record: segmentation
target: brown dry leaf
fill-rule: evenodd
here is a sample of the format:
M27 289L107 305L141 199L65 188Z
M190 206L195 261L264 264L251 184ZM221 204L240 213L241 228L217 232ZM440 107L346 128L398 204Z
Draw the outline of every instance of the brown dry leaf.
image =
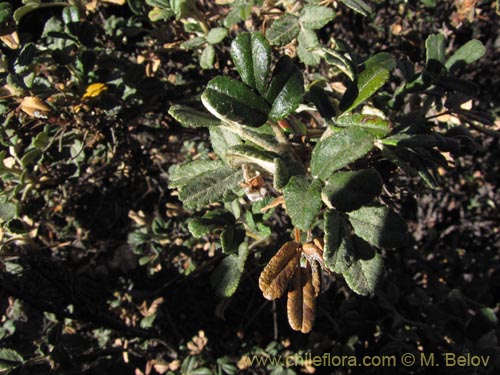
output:
M474 21L475 11L475 7L478 1L479 0L455 0L454 3L457 10L453 12L450 18L452 25L456 27L460 26L465 20L472 22Z
M18 49L20 44L19 37L17 31L13 31L12 33L3 35L0 36L0 40L6 44L10 49Z
M208 340L205 336L205 335L204 331L200 330L198 333L198 335L193 337L192 341L188 342L187 347L190 351L190 355L196 355L201 353L208 342Z
M20 104L19 108L28 115L32 117L44 117L51 109L38 98L30 96L24 98Z
M312 271L308 261L305 268L301 267L297 269L294 275L288 295L287 308L287 312L289 323L292 329L306 333L310 332L313 326L315 318L315 293L312 281Z
M319 294L321 290L321 275L318 269L316 268L312 268L312 283L314 291L314 295L316 298Z
M301 247L299 243L292 241L290 241L285 243L271 259L260 275L259 280L259 286L265 298L269 300L273 300L282 296L286 290L289 283L300 261L301 251Z

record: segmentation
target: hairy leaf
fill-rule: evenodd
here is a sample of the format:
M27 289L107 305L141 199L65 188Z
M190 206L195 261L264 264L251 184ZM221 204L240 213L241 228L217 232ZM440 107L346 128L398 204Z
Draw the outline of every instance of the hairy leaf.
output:
M362 0L341 0L341 2L345 4L345 5L353 10L358 13L364 16L368 16L372 11L370 6L365 2Z
M218 296L227 298L234 294L237 289L240 282L241 276L244 270L245 263L249 252L247 243L243 242L239 247L238 254L232 254L225 257L219 265L214 270L210 277L211 284Z
M210 44L209 44L204 48L200 57L200 67L203 69L212 69L213 67L215 56L215 48Z
M339 70L340 72L345 74L353 82L357 69L355 65L349 58L345 57L342 52L327 48L321 48L320 50L323 57L328 65L332 66Z
M365 63L366 68L361 72L356 81L352 82L343 96L339 104L339 108L344 112L349 112L365 101L370 97L385 84L389 77L389 73L394 63L388 65L386 53L381 57L375 55Z
M286 55L279 60L273 72L273 76L265 97L268 102L273 104L268 117L276 121L285 117L296 109L300 103L304 95L303 77L300 71Z
M231 56L237 70L243 82L250 86L255 88L262 94L266 92L271 70L271 53L269 45L267 41L261 33L242 33L235 38L231 45Z
M181 187L185 185L190 181L197 178L206 172L213 171L217 170L225 166L222 161L203 160L196 160L185 164L176 166L171 172L169 178L170 179L169 188L177 188Z
M336 172L328 179L324 188L322 194L334 207L342 211L350 211L355 210L370 202L381 192L382 186L382 179L376 170L372 169L366 169L368 170L341 172Z
M256 165L274 175L276 168L274 160L278 155L272 152L266 151L256 147L244 144L246 145L240 145L234 146L230 148L226 151L226 157L229 163L234 166L239 166L244 163L251 163Z
M313 326L315 318L315 299L316 297L314 287L312 281L312 272L309 263L306 263L306 267L298 267L293 277L288 294L287 307L287 314L289 323L293 330L309 333Z
M301 10L300 17L300 22L302 26L306 29L313 29L311 30L319 29L326 25L329 22L334 19L335 15L333 9L323 6L311 5L307 5Z
M355 127L360 128L378 138L382 138L387 135L391 132L391 127L389 121L382 118L376 116L368 115L357 113L349 113L339 117L336 121L336 126L349 128L350 127Z
M298 35L300 28L299 19L295 16L291 14L286 14L274 22L273 23L266 33L266 37L272 45L285 45L289 43Z
M374 138L371 134L361 129L353 127L345 129L326 138L317 143L313 150L311 160L311 171L312 175L324 181L328 179L332 173L344 167L367 154L373 147Z
M432 34L427 38L425 42L426 52L426 62L428 63L432 60L436 61L444 65L445 59L445 37L441 34Z
M300 262L301 251L299 242L290 241L285 243L271 259L260 275L259 280L259 287L262 292L264 297L269 300L273 300L282 296L286 290Z
M455 64L462 62L469 64L481 58L485 53L486 49L482 43L478 40L470 40L465 44L458 49L446 62L445 67L450 70Z
M202 112L190 107L182 105L174 105L169 108L168 113L184 127L191 128L205 127L216 126L220 125L220 120L206 113Z
M321 56L314 50L309 50L319 46L320 44L317 37L315 31L308 29L303 29L299 32L298 39L298 43L297 53L301 61L308 65L314 66L320 64Z
M210 30L206 38L207 42L211 44L215 44L219 43L227 36L228 32L227 28L221 27L215 27Z
M409 239L406 222L397 214L384 205L379 207L363 207L355 211L349 213L349 219L353 227L356 234L371 244L381 248L395 248L403 246L407 244Z
M226 210L222 209L218 209L207 212L203 217L198 218L190 219L188 223L188 228L190 232L195 238L199 238L210 233L212 233L216 230L224 229L227 226L235 226L235 220L234 215L230 212Z
M215 153L223 160L227 162L226 153L227 149L233 146L242 144L242 140L238 135L231 131L227 129L220 127L210 127L209 130L212 147Z
M223 167L216 170L205 172L195 179L189 181L179 192L179 197L187 208L202 208L208 204L223 200L226 196L238 188L243 179L242 171L233 169L228 167Z
M268 117L269 107L265 100L252 91L248 86L241 82L226 76L220 76L211 80L204 91L201 98L204 105L214 116L226 122L257 127L265 123Z
M287 211L291 219L294 226L304 231L308 231L314 223L316 217L319 213L322 204L321 199L321 192L322 182L316 179L311 182L309 179L303 176L293 176L285 187L284 190L284 195Z

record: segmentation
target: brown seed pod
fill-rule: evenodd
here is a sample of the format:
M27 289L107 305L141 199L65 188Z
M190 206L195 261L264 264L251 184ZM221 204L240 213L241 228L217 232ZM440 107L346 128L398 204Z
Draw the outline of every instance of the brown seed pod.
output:
M309 263L306 263L306 268L300 267L295 272L288 295L287 308L287 312L289 323L292 329L306 333L310 332L313 326L315 318L315 292L312 281L312 271Z
M286 290L289 283L292 278L297 267L300 261L301 247L299 243L292 241L290 241L285 243L271 259L260 275L259 280L259 286L265 298L269 300L273 300L282 296Z
M319 294L321 290L321 276L320 271L316 268L313 267L312 270L312 283L314 291L314 295L316 298Z

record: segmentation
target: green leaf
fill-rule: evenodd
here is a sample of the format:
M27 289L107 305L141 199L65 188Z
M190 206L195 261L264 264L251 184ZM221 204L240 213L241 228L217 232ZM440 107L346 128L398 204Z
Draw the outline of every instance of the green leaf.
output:
M309 90L309 91L306 95L306 100L310 100L316 107L321 116L325 119L330 119L336 116L336 111L333 105L326 91L317 84L314 84Z
M187 106L181 105L174 105L169 108L168 113L184 127L189 128L208 127L221 125L219 120L208 114Z
M396 66L396 62L393 56L388 53L384 52L381 52L376 54L369 58L365 61L364 62L365 69L370 69L378 67L383 67L388 70L393 70Z
M359 238L360 237L353 236L351 244L354 255L352 265L349 267L342 273L348 286L356 293L364 296L374 293L379 282L384 273L384 264L381 256L367 243Z
M305 5L300 14L300 22L304 28L313 30L322 28L324 26L329 22L334 19L335 15L333 9L323 6L309 5Z
M274 175L276 168L274 161L278 156L277 154L266 150L246 144L243 145L237 145L229 148L226 152L226 157L230 165L237 167L244 163L251 163L256 165Z
M200 59L200 67L203 69L212 69L215 57L215 49L212 45L208 44L203 50Z
M345 223L341 215L337 210L330 209L325 211L324 216L324 254L323 252L324 263L327 268L333 272L341 273L344 270L347 259L345 256L345 244L343 239L343 235ZM342 260L341 257L345 257Z
M239 247L238 254L232 254L223 259L222 261L213 272L210 278L211 284L218 296L227 298L233 295L238 287L245 264L249 252L247 243L243 242Z
M355 64L348 58L342 53L338 51L323 47L320 50L322 56L325 60L327 64L337 69L342 73L346 75L353 82L357 70Z
M337 171L367 154L373 147L374 139L372 135L365 131L358 128L347 128L324 139L318 142L313 150L311 160L311 172L313 176L319 178L324 181L328 179L333 172Z
M196 49L201 47L207 42L205 38L203 37L195 37L186 41L181 44L181 47L185 49Z
M274 22L273 23L266 33L266 37L272 45L285 45L289 43L298 35L300 28L299 19L295 16L291 14L286 14Z
M262 125L266 122L268 117L269 107L265 100L256 94L247 86L243 83L229 77L220 76L211 80L204 91L201 98L204 105L213 115L225 122L257 127Z
M80 13L78 7L74 6L68 6L63 9L62 13L62 17L64 24L68 25L78 23L80 22Z
M234 226L229 226L221 232L220 239L222 248L224 253L230 254L236 252L243 241L245 240L246 232L242 225L238 225Z
M381 58L376 55L364 63L366 67L358 77L356 81L352 82L343 96L339 104L339 108L344 112L349 112L365 101L370 97L385 84L389 77L389 71L393 66L393 64L387 64L386 56L385 52Z
M221 27L217 27L212 29L211 29L207 35L206 40L211 44L215 44L219 43L227 36L228 32L227 28Z
M35 3L30 3L28 4L20 7L15 10L13 14L13 18L16 23L19 23L22 18L29 13L39 8L41 8L41 4Z
M409 241L409 236L406 223L400 216L384 205L379 207L363 207L355 211L349 213L349 219L357 235L373 245L382 248L395 248L405 246Z
M299 105L305 93L304 88L302 75L300 71L287 56L280 58L273 72L273 76L267 92L265 96L268 102L273 103L268 117L275 121L285 117L296 109Z
M142 0L127 0L127 3L132 12L136 15L139 16L143 15L144 11L144 1Z
M426 62L429 63L429 61L434 60L444 65L445 59L445 37L441 34L432 34L427 38L425 42L426 52Z
M218 202L223 200L235 190L239 188L239 184L243 181L243 175L241 170L237 170L227 167L223 167L216 170L203 173L183 186L179 193L179 198L187 208L198 209L202 208L210 203Z
M376 138L383 138L391 132L391 127L389 121L379 117L375 116L356 113L347 113L338 118L335 123L336 126L346 128L358 128L363 130L372 135Z
M148 17L151 22L155 22L168 20L174 16L174 12L172 10L168 9L159 8L155 7L148 12Z
M303 176L294 176L293 175L284 189L284 198L288 213L294 226L304 231L308 231L313 225L322 205L321 194L322 183L318 180L313 180L312 182L307 178Z
M0 371L8 370L16 367L19 365L24 363L24 359L19 353L14 350L6 348L0 348Z
M235 226L235 220L234 215L230 212L226 210L222 209L217 209L207 212L206 214L199 218L190 219L188 222L188 228L190 232L195 238L199 238L211 233L213 233L217 230L223 229L227 226Z
M4 222L6 222L16 217L17 215L17 205L11 202L5 201L1 202L0 203L0 220Z
M270 46L262 34L256 33L243 33L233 40L231 47L231 56L237 70L243 82L250 86L255 88L263 95L267 89L270 74L271 56Z
M39 161L43 154L41 150L34 148L26 152L21 159L21 163L23 167L24 168L25 168Z
M233 146L237 145L242 144L242 140L238 135L231 131L227 129L220 127L210 127L209 129L211 144L214 151L221 159L227 162L226 153L227 149Z
M298 39L298 43L297 53L301 61L307 65L314 66L319 64L321 60L321 56L312 49L320 46L319 42L315 32L311 30L307 29L303 29L299 32Z
M345 4L345 5L353 10L358 13L364 16L368 16L372 11L371 7L362 0L341 0L341 2Z
M359 171L336 172L328 179L324 188L322 194L334 207L342 211L353 211L372 201L376 196L380 194L382 187L382 180L376 169L368 169Z
M7 21L11 17L12 13L12 9L11 5L7 2L4 2L0 3L0 25L1 25Z
M170 179L169 188L173 189L175 188L179 188L187 184L192 180L197 178L203 174L210 171L214 171L219 169L225 166L225 163L219 160L215 161L209 160L196 160L183 165L175 166L169 177Z
M446 62L445 67L449 70L456 64L460 62L464 62L465 64L469 64L481 58L485 53L486 49L482 43L478 40L470 40L465 44L458 49Z

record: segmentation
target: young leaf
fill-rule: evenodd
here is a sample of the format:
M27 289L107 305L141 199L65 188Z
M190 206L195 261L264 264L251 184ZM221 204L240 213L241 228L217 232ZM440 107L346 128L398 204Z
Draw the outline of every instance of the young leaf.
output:
M288 293L287 308L287 314L289 323L292 329L305 333L309 333L313 326L315 318L315 301L316 299L315 292L312 281L312 272L310 264L306 262L306 267L298 267L292 280L290 289Z
M192 180L197 178L206 172L218 170L226 165L222 161L218 160L217 161L207 160L196 160L186 164L174 167L176 168L171 171L169 178L170 178L169 188L173 189L175 188L179 188L187 184Z
M226 28L222 27L217 27L212 29L211 29L207 35L206 40L211 44L215 44L219 43L226 37L228 32Z
M366 115L358 113L349 113L343 115L336 120L335 125L339 127L343 127L348 128L354 127L359 128L374 136L376 138L382 138L389 134L391 130L390 122L380 117L370 115Z
M184 127L191 128L205 127L216 126L220 125L221 121L208 114L187 106L181 105L174 105L169 108L168 113Z
M194 37L182 43L181 46L182 48L190 50L191 49L196 49L202 47L206 42L206 41L205 37Z
M291 219L294 226L304 231L308 231L314 223L315 220L321 208L322 203L321 198L321 192L322 182L316 179L311 182L304 176L293 176L285 187L284 190L284 195L287 211Z
M226 76L220 76L211 80L204 91L201 98L204 105L214 116L226 122L256 127L260 126L266 122L268 117L269 107L265 100L256 94L247 86L241 82Z
M0 201L0 221L2 222L6 222L16 217L17 215L17 209L18 209L17 205L11 202L5 201Z
M349 213L349 220L353 227L356 234L371 244L380 248L395 248L405 246L409 241L409 236L406 223L400 216L384 205L379 207L363 207L355 211Z
M387 63L386 54L381 59L376 55L370 59L365 63L366 67L357 78L357 81L352 82L343 96L339 104L339 108L344 112L349 112L365 101L370 97L385 84L389 77L389 70L393 65Z
M187 208L199 209L210 203L221 201L231 192L238 188L243 179L243 175L241 170L237 170L227 167L223 167L217 170L205 172L195 179L191 180L183 187L179 193L179 197Z
M317 143L313 150L311 158L311 172L313 176L325 181L329 178L332 173L344 167L367 154L373 147L374 138L370 133L358 128L347 128L324 139Z
M445 59L445 37L441 34L432 34L427 38L425 42L426 52L426 62L428 63L432 60L436 61L444 65Z
M273 300L282 296L286 290L300 262L301 253L300 244L294 241L290 241L285 243L271 259L260 275L259 280L259 287L262 292L264 297L269 300Z
M353 10L358 13L364 16L368 16L372 11L369 5L367 4L362 0L341 0L341 2L345 4L345 5Z
M285 117L296 109L302 100L304 93L303 78L301 72L293 63L290 58L285 56L279 60L273 72L273 76L265 97L268 102L273 104L268 117L276 121Z
M200 59L200 67L203 69L212 69L215 57L215 49L213 45L209 44L203 49Z
M382 180L376 169L368 169L359 171L336 172L328 179L324 188L322 194L334 207L342 211L352 211L357 209L368 203L381 192L382 186Z
M231 43L231 56L237 70L243 82L250 86L255 88L263 95L267 89L268 81L270 77L271 53L269 44L262 34L258 33L242 33Z
M243 242L239 247L238 254L233 254L226 256L213 272L210 277L210 282L215 291L218 296L227 298L233 295L237 289L241 278L249 251L246 242Z
M300 28L299 19L295 16L291 14L286 14L274 22L273 23L266 33L266 37L272 45L285 45L289 43L298 35Z
M309 29L313 30L320 29L324 26L329 22L334 19L335 15L333 9L323 6L309 5L305 5L300 14L300 23L305 29Z

